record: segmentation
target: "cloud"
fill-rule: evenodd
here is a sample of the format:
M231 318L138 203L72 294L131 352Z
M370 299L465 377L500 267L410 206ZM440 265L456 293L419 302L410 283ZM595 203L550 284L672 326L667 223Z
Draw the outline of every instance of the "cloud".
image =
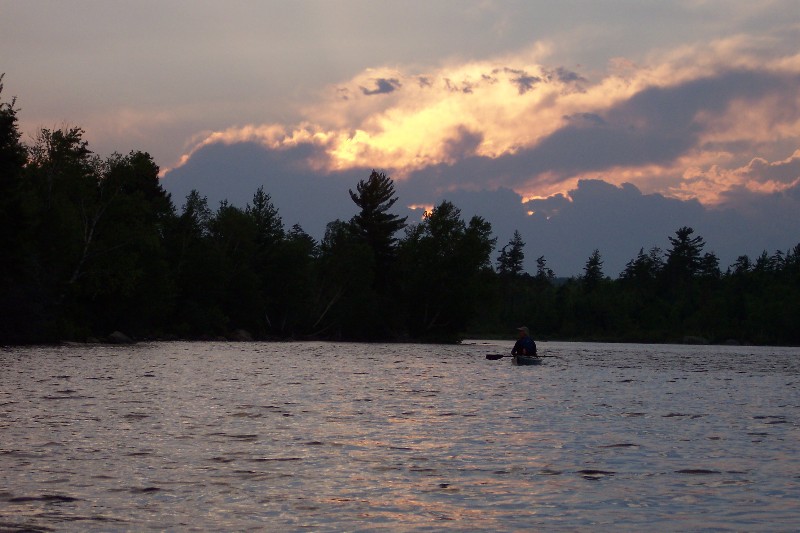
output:
M681 200L658 194L645 194L632 184L615 185L599 180L582 180L566 194L526 202L525 206L533 213L518 227L526 241L526 262L529 269L534 269L533 259L543 254L558 275L578 275L594 249L599 249L605 261L604 272L613 277L618 276L627 262L635 257L640 248L658 247L665 252L671 247L668 239L681 226L691 226L706 242L705 251L716 253L723 270L743 254L755 257L763 251L787 250L800 242L800 186L794 186L782 192L763 194L740 188L736 192L747 209L709 208L694 200Z
M703 45L683 47L653 58L643 67L617 58L607 74L593 77L562 67L543 64L546 48L540 44L514 56L446 65L434 70L417 71L412 68L373 68L322 92L318 102L305 108L306 120L296 125L254 125L213 132L197 143L253 141L273 147L307 141L323 149L315 155L314 168L334 170L373 167L389 169L398 181L426 175L441 183L431 188L462 186L472 188L487 184L509 187L526 197L564 193L582 178L602 178L616 183L631 182L646 191L713 204L720 201L726 188L764 186L765 180L736 170L752 160L781 160L800 146L800 55L771 57L759 40L738 36ZM770 180L773 190L791 185L791 181ZM776 170L753 166L753 172Z
M529 75L525 70L505 68L506 72L512 76L510 80L517 88L520 95L522 95L534 89L536 84L542 81L541 77Z
M399 80L393 78L391 79L379 78L374 80L376 87L375 89L368 89L364 87L360 87L362 94L367 96L381 94L387 94L392 92L401 87L401 84Z
M790 157L784 160L775 162L770 162L762 158L754 158L741 172L743 177L752 179L761 183L771 182L795 185L800 177L800 149Z
M476 214L491 213L500 241L519 228L533 247L552 259L557 273L573 274L595 248L608 251L607 272L613 275L644 246L668 246L667 236L680 226L691 225L732 253L750 253L740 237L748 235L756 246L788 246L786 227L798 232L796 217L800 154L800 55L775 55L759 39L737 36L710 43L681 47L637 63L618 57L604 74L545 64L549 47L539 44L517 54L484 60L445 64L435 68L392 67L367 69L347 81L326 88L304 110L305 120L298 123L239 126L200 135L177 168L166 172L166 183L181 183L182 191L201 174L204 186L217 188L218 195L245 185L250 196L260 182L273 186L292 217L301 218L299 196L315 208L315 228L347 213L347 196L340 195L346 207L333 210L330 199L368 175L370 168L382 169L394 177L404 205L430 206L442 199L459 199ZM218 150L218 155L247 144L249 167L214 176L200 164ZM771 209L786 228L776 227L767 215ZM325 194L318 205L312 201L318 191Z
M699 201L670 198L658 193L644 193L633 184L616 185L600 180L580 180L565 193L527 200L509 188L456 188L434 191L413 179L396 182L399 201L392 210L412 222L421 220L422 210L413 207L430 208L446 198L460 208L465 219L477 214L490 222L499 246L503 246L517 229L526 243L525 269L535 273L537 257L544 256L549 266L560 276L579 275L593 250L599 249L604 260L604 273L616 277L641 248L659 247L666 252L670 245L668 239L681 226L690 226L707 241L706 251L717 253L723 270L743 253L755 257L762 251L787 250L798 243L800 232L800 185L776 193L757 193L741 187L728 193L730 202L747 206L743 209L705 207ZM243 142L225 145L218 143L203 146L185 165L169 174L163 183L179 207L190 190L195 188L208 198L212 209L224 198L241 207L251 201L253 194L260 185L270 194L286 226L298 223L316 239L322 238L326 224L336 219L348 220L357 210L346 192L369 175L370 168L353 168L342 171L318 172L309 168L306 162L315 159L323 149L308 142L279 149L268 148L259 143Z
M577 73L564 68L565 67L557 67L552 74L557 77L559 81L566 83L586 82L587 80L582 76Z
M740 191L746 191L766 194L792 190L800 184L800 150L796 150L789 158L772 162L758 156L741 167L730 168L714 165L706 169L698 168L686 168L681 186L671 189L675 197L687 197L691 194L695 195L700 187L705 188L703 196L707 199L714 199L709 204L743 208L743 198L750 199L749 195L742 196Z

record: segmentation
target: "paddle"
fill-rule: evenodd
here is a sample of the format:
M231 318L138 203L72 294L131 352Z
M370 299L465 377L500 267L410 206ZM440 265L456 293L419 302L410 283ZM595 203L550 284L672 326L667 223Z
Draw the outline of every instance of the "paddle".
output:
M487 354L485 359L492 360L498 360L503 358L512 357L513 357L513 355L507 354ZM546 357L556 357L558 356L544 355L536 355L534 356L529 356L532 357L537 357L541 358Z

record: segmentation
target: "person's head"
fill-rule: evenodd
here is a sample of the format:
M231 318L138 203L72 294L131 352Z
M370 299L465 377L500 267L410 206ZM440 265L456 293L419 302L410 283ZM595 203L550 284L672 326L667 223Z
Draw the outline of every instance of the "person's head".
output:
M523 326L518 328L517 327L518 332L518 336L521 337L529 336L529 331L528 327Z

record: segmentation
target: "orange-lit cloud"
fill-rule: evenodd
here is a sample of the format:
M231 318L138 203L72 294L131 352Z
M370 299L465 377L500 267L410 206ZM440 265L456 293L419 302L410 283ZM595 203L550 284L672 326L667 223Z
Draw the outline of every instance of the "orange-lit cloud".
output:
M348 81L322 90L317 101L304 109L305 122L295 125L251 125L203 134L180 163L207 144L254 142L276 151L306 143L317 148L305 162L314 171L339 171L355 168L385 168L396 180L424 176L428 169L451 170L459 175L440 185L438 190L510 187L526 199L568 192L581 178L600 178L615 184L629 182L644 190L683 199L694 198L708 204L720 203L726 190L741 187L763 192L779 191L796 184L800 141L800 94L793 82L800 80L800 55L771 57L767 40L738 35L709 44L686 46L650 57L643 65L615 57L605 73L592 75L546 64L552 45L539 43L516 55L488 60L446 64L432 70L401 66L368 69ZM479 175L470 176L471 160L484 164Z
M758 193L767 194L779 192L796 187L800 184L800 149L787 159L771 162L761 158L754 158L745 165L737 168L727 168L717 165L712 165L707 168L688 168L680 185L671 190L673 196L684 199L696 197L703 199L706 204L712 205L724 202L727 191L739 188Z

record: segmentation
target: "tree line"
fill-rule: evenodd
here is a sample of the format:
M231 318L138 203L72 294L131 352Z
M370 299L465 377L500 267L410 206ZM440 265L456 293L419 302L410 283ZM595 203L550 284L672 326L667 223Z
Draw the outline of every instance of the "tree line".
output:
M348 192L359 211L352 219L332 221L319 243L297 225L286 228L269 194L260 187L243 209L223 201L214 210L197 190L190 193L179 210L159 183L159 169L149 154L138 151L101 157L91 151L81 128L41 129L30 144L21 142L15 101L0 101L0 307L5 310L0 327L1 344L48 342L102 338L117 329L137 338L219 338L241 329L258 338L318 338L350 340L455 342L467 335L505 335L524 322L538 337L610 340L669 341L691 334L717 341L733 338L760 343L799 343L795 325L800 312L800 247L751 260L744 255L723 274L713 253L703 253L704 241L689 228L679 228L669 251L642 250L613 281L602 272L602 256L596 250L586 263L583 276L558 280L541 256L534 276L524 271L524 243L518 231L492 260L496 242L489 222L478 216L466 219L452 202L442 201L415 224L391 212L398 199L391 178L375 170Z
M784 345L800 345L800 244L787 251L764 252L753 260L744 254L723 272L715 253L703 251L707 242L690 227L683 226L669 238L670 248L665 251L657 247L639 251L615 280L604 274L602 255L596 249L587 260L581 275L559 281L547 266L544 256L537 258L537 272L531 276L520 268L524 257L522 237L517 233L499 253L494 309L479 317L477 322L487 325L487 334L516 317L526 317L539 336L545 338L629 342L727 342ZM495 323L490 320L492 316L500 317Z

